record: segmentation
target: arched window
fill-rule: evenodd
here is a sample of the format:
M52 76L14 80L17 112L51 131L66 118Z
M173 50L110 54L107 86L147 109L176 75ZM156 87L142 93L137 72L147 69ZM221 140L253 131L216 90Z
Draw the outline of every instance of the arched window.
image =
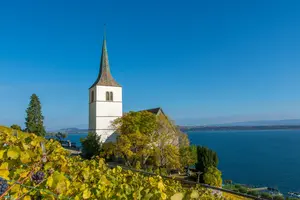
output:
M110 96L108 91L107 93L106 91L106 101L109 101L110 99L110 97L108 96Z
M94 91L92 91L91 94L91 102L94 102Z
M113 92L110 92L110 101L113 101Z

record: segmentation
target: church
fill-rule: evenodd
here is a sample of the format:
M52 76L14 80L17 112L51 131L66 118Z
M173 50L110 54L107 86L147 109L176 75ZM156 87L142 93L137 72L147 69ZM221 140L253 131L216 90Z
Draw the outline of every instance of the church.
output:
M89 132L94 132L101 136L101 141L104 142L111 141L115 141L116 137L115 131L111 125L113 121L123 115L122 98L122 87L113 77L110 71L107 48L106 43L106 39L104 36L103 42L101 59L100 64L100 70L98 76L96 80L89 89ZM160 119L164 118L168 119L164 113L161 108L155 108L146 110L156 115ZM167 126L171 128L172 132L176 133L175 126L168 120L164 120L167 121Z

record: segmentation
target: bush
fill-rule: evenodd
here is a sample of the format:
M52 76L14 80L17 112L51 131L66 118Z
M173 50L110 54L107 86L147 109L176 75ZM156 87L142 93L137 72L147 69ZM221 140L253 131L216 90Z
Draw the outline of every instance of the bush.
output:
M217 168L213 167L208 167L210 168L206 169L204 175L203 173L203 177L204 183L210 185L220 187L222 186L222 182L221 173Z
M247 188L243 187L241 187L241 189L240 187L238 191L241 193L247 193Z
M15 124L11 125L11 128L17 130L21 131L22 130L20 126Z
M277 195L273 197L273 200L285 200L285 198L283 196Z
M258 197L259 195L260 194L256 191L248 191L248 194L253 196Z
M87 159L91 159L94 156L100 155L102 147L102 145L100 141L100 136L95 133L88 133L87 137L85 138L81 138L80 141L82 145L82 156Z
M272 199L272 195L268 193L262 193L261 196L262 198L267 199Z

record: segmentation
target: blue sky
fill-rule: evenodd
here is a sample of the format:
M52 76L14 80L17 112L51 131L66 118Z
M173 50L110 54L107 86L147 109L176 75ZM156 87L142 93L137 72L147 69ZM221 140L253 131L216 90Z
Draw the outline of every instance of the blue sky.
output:
M45 0L27 1L1 1L0 8L0 95L0 124L9 125L13 123L24 125L25 110L28 106L30 94L35 93L39 96L42 103L46 127L51 128L77 126L88 123L88 89L95 80L98 72L103 34L103 24L107 23L107 42L112 75L123 87L123 103L124 111L135 110L161 106L168 115L179 123L191 123L204 124L254 120L300 118L300 11L300 1L294 0L284 1L262 0L160 1L156 0L148 1L80 1L76 0L68 1Z

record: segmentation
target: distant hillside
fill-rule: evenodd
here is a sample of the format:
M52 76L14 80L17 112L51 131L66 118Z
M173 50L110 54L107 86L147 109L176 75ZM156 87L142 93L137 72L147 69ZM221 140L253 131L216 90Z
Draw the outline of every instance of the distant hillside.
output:
M72 134L73 133L87 133L88 131L88 129L84 129L74 128L63 128L65 129L60 129L52 132L60 132Z
M211 126L280 126L289 126L300 125L300 119L288 119L284 120L267 120L255 121L239 122L227 123L223 124L213 125Z

